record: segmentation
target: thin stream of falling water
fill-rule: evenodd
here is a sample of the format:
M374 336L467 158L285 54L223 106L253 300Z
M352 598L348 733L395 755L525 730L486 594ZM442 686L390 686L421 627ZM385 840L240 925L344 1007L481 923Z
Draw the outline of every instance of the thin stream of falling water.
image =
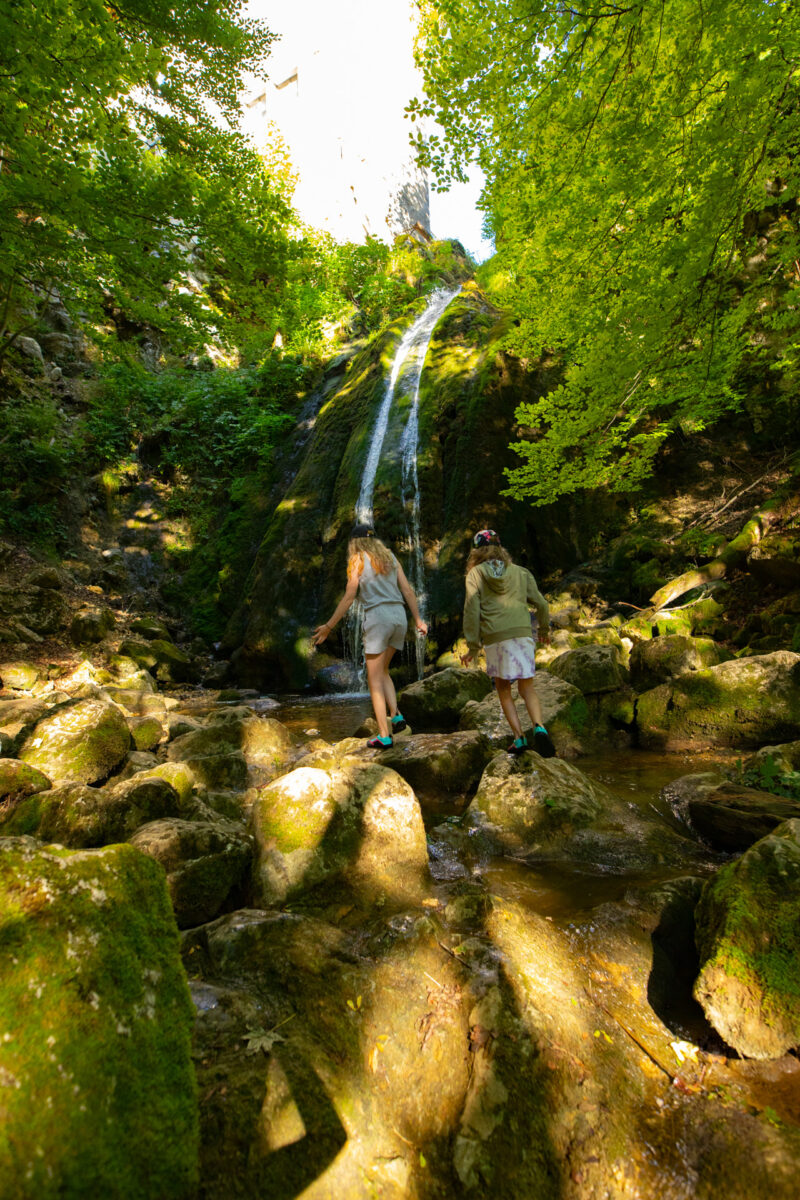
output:
M419 537L420 526L419 495L416 460L418 436L418 417L420 380L428 348L437 322L461 288L438 289L430 295L426 309L407 330L398 347L373 430L355 512L356 523L372 523L375 478L388 425L392 402L403 368L409 365L404 383L409 391L413 388L413 403L401 444L402 458L402 501L405 508L407 480L412 486L411 526L408 530L412 556L410 581L419 599L421 617L425 618L424 568ZM363 615L361 604L357 601L351 608L346 619L346 644L363 685L366 681L361 635ZM417 676L422 677L424 661L424 642L416 637Z

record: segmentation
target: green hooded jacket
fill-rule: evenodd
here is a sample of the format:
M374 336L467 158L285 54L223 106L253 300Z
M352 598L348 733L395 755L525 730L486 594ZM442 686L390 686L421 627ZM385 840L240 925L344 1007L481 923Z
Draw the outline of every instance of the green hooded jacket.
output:
M549 609L546 601L539 591L535 579L528 570L515 564L507 564L498 559L490 559L473 568L466 577L466 598L463 617L463 631L471 654L476 655L481 645L490 645L509 639L532 636L529 606L535 607L540 627L546 629L549 624Z

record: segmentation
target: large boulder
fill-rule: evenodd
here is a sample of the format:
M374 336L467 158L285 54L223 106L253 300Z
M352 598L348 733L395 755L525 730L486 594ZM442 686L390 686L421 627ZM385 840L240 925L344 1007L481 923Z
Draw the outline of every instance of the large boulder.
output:
M245 718L218 720L175 738L168 746L167 756L170 761L183 761L191 768L198 783L213 790L242 790L248 783L255 786L263 784L282 772L297 754L299 744L297 738L277 720L250 715Z
M335 767L300 767L260 790L252 812L257 851L254 880L257 896L266 904L282 903L287 897L330 878L341 877L360 893L376 898L382 895L398 903L417 897L428 878L427 846L420 808L411 788L394 770L353 757L344 757Z
M0 682L4 687L22 690L30 690L41 677L43 672L34 664L22 661L12 661L0 663Z
M588 704L579 690L571 684L543 670L534 676L534 685L541 704L545 723L561 756L573 756L584 751L592 740ZM465 705L460 721L460 728L464 730L476 730L483 734L495 750L507 747L512 737L508 723L502 711L496 691L492 691L479 702L472 701ZM531 722L523 702L515 695L515 706L524 731L530 731Z
M704 746L757 747L766 742L786 741L800 736L800 655L787 651L778 651L764 656L736 659L710 668L689 673L642 694L637 701L636 718L640 742L645 747L676 751L689 750Z
M402 689L398 697L398 707L413 727L422 730L450 730L458 727L460 717L467 703L482 700L493 688L491 680L481 671L448 667Z
M571 684L585 695L612 692L626 686L629 681L628 672L623 664L620 650L614 645L593 645L589 644L563 653L548 663L547 672Z
M419 793L432 792L469 793L475 789L484 769L494 752L487 739L479 731L463 731L447 734L419 734L396 738L393 747L378 753L377 762L396 771Z
M701 836L716 849L733 853L741 852L771 832L784 821L794 818L800 819L800 801L775 795L726 781L714 787L700 790L698 794L689 799L687 808L689 821Z
M76 853L21 837L0 841L0 942L4 946L0 1017L2 1031L2 1127L0 1131L0 1194L8 1198L116 1197L120 1200L141 1200L144 1196L181 1200L192 1194L197 1181L198 1126L195 1076L191 1056L193 1011L179 955L178 938L162 869L128 845Z
M70 636L76 644L98 643L103 641L115 624L116 619L112 611L107 608L84 608L75 613L70 624Z
M63 704L40 719L22 743L19 753L21 759L40 770L55 782L96 783L106 778L125 757L131 745L130 731L122 711L116 706L98 698L88 698Z
M120 654L134 660L138 665L152 673L159 681L169 684L175 684L187 682L197 682L200 674L199 668L192 658L172 643L162 638L157 638L151 641L128 638L120 646Z
M702 966L693 991L711 1024L739 1054L758 1059L777 1058L800 1045L800 992L798 988L798 964L800 960L800 820L792 819L777 827L770 835L755 843L736 861L721 869L705 886L696 911L696 938Z
M102 789L75 783L69 783L33 795L19 802L9 813L1 826L4 835L34 835L40 839L76 848L90 848L127 840L139 826L162 816L175 815L183 810L178 792L164 779L146 777L146 773L139 773L130 779Z
M179 927L186 928L204 923L216 917L233 888L244 879L252 859L252 839L235 823L223 821L191 821L172 817L149 822L139 827L130 839L131 844L160 863L166 871L168 888Z
M467 814L467 823L481 831L491 846L532 861L566 861L624 873L658 865L683 863L695 854L695 845L677 834L661 818L640 811L615 796L608 788L584 774L574 764L556 759L545 759L531 750L519 756L496 755L486 768Z
M679 677L692 671L702 670L730 660L731 654L709 638L674 635L661 636L637 642L631 651L630 660L631 683L638 692L652 689L671 679Z

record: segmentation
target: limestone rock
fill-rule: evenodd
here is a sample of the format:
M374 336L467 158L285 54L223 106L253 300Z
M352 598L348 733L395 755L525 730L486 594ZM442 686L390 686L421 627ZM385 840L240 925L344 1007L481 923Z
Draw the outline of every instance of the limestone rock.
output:
M202 924L216 917L233 887L242 881L252 861L252 839L236 823L221 821L191 821L173 817L152 821L140 826L130 839L131 844L160 863L166 871L168 888L179 927L184 928Z
M96 698L65 703L40 719L22 744L19 755L22 760L39 769L55 782L95 783L106 778L124 758L130 748L131 738L125 718L119 708Z
M196 682L199 676L198 669L192 658L170 642L160 638L151 641L139 640L131 638L124 641L120 646L120 654L131 658L141 667L153 673L159 681L169 683Z
M688 819L700 835L715 848L732 853L741 852L771 832L784 821L794 818L800 820L800 800L793 800L726 781L688 801Z
M714 666L730 659L731 655L710 638L693 637L681 635L666 635L639 642L633 648L630 659L631 680L635 689L640 692L654 688L666 681L690 672Z
M159 765L155 754L146 751L131 750L128 754L121 767L115 773L112 779L116 782L121 782L131 778L135 775Z
M183 761L191 765L198 782L213 790L242 789L248 780L255 785L269 781L291 762L297 754L299 743L295 736L276 719L253 716L248 710L248 717L217 721L176 738L168 745L167 754L169 761Z
M493 748L479 731L462 731L449 734L417 734L405 738L399 735L392 748L377 752L376 761L396 771L418 792L437 791L464 793L473 791L493 753Z
M777 1058L800 1044L800 996L797 985L797 965L800 960L800 819L785 821L768 836L755 843L739 859L723 868L705 885L697 910L697 943L702 967L693 992L714 1027L739 1054L758 1059Z
M694 671L642 694L637 701L636 716L640 742L645 747L677 751L706 746L755 747L767 742L787 741L800 735L800 655L784 650L759 657L737 659L703 670Z
M531 750L517 757L497 754L486 768L467 814L467 823L482 831L492 845L533 861L555 860L585 863L604 870L611 869L623 873L660 864L681 864L696 853L695 845L672 831L662 820L641 814L572 764L558 759L544 759Z
M128 845L76 853L23 838L3 838L0 856L0 925L4 942L13 941L13 954L5 954L0 1009L2 1031L3 1135L0 1139L0 1195L11 1197L115 1196L129 1200L146 1193L167 1200L184 1200L196 1187L198 1138L196 1088L191 1052L193 1012L179 952L177 933L162 869Z
M51 781L41 772L17 759L9 758L0 758L0 802L15 801L42 791L48 790L51 786Z
M0 663L0 678L4 687L20 690L30 690L41 677L41 670L33 664L21 661Z
M4 836L32 835L44 841L53 842L76 848L91 848L126 840L144 823L163 816L176 815L181 811L181 800L176 791L167 781L138 773L129 780L101 789L73 783L40 792L22 801L12 809L2 826Z
M548 673L568 682L584 694L590 694L611 692L627 685L629 681L627 671L622 663L619 649L613 645L585 645L560 655L549 663L547 667Z
M588 704L580 691L571 684L543 670L534 677L536 691L541 704L545 724L553 739L558 753L563 757L582 753L591 741ZM479 702L470 702L465 705L460 721L460 728L477 730L483 734L495 750L504 749L510 742L512 735L502 710L497 694L494 690ZM523 730L530 730L530 719L522 702L515 694L515 705Z
M300 767L260 790L252 814L257 850L254 881L257 895L267 904L282 903L286 898L329 878L342 877L356 890L376 898L381 894L398 903L417 896L428 878L427 846L420 808L409 785L394 770L355 758L343 758L335 768Z
M130 719L128 723L134 745L137 750L148 751L155 749L163 737L163 731L161 723L155 716Z
M457 728L464 706L471 701L481 701L492 689L492 684L488 677L481 671L448 667L402 689L398 697L398 707L412 726L421 730L447 730Z
M82 609L74 615L70 624L70 635L75 644L94 643L102 642L117 621L109 608L101 609Z
M136 619L131 626L131 632L150 642L156 640L172 641L168 628L158 617L143 616Z

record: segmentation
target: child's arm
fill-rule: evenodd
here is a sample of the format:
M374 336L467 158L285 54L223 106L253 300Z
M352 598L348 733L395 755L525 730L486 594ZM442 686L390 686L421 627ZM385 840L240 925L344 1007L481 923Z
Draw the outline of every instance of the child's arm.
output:
M352 559L348 566L348 579L345 592L329 621L317 627L312 637L312 643L316 646L322 643L329 635L351 606L356 598L358 590L360 576L363 569L363 562L355 563Z
M426 635L428 631L428 626L426 622L422 620L419 611L416 596L407 579L401 565L398 562L397 571L397 578L398 586L412 614L417 630Z
M545 645L549 640L549 606L537 587L535 579L529 571L525 570L526 594L526 604L536 607L539 631L539 640Z

